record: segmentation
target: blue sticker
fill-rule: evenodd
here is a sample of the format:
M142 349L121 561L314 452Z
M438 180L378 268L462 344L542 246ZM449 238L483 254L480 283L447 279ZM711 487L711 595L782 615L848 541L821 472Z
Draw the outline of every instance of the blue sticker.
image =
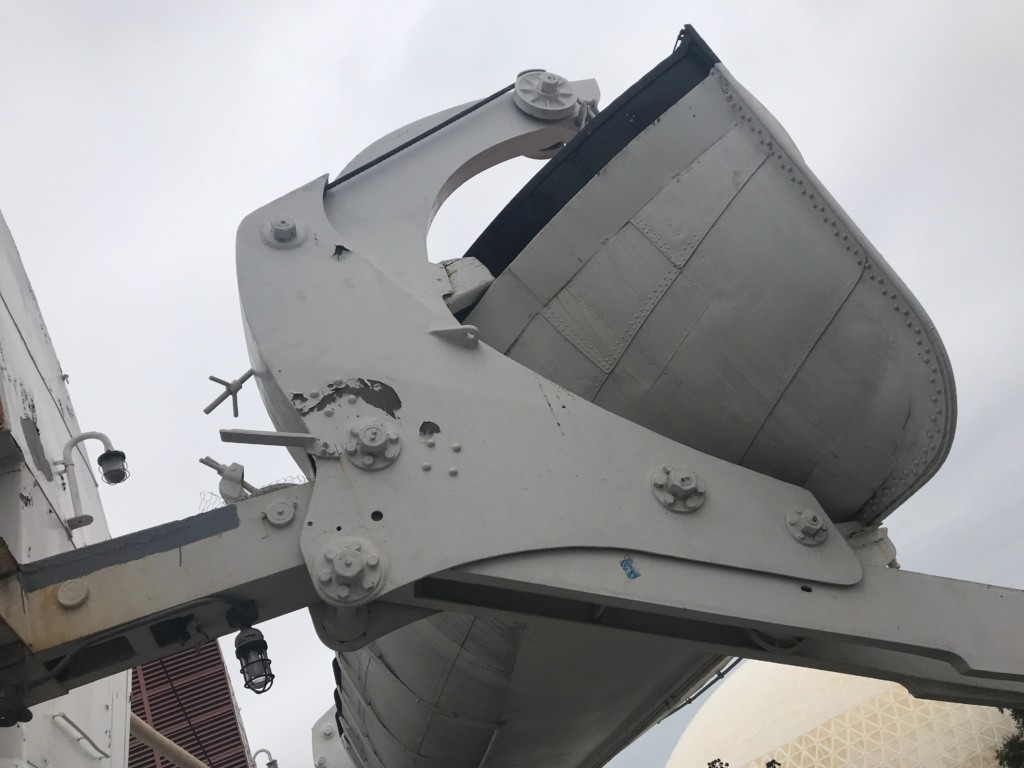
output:
M627 557L620 561L620 565L629 580L633 580L639 578L641 574L634 564L632 558Z

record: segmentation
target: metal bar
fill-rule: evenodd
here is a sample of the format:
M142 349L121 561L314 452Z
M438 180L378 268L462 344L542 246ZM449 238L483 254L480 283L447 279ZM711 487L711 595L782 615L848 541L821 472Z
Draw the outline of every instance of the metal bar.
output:
M501 729L501 725L499 724L494 727L494 729L485 751L477 768L484 768L492 752Z
M87 742L94 750L104 758L109 759L112 755L99 747L96 743L82 728L63 712L58 712L51 717L55 720L62 719L80 736L75 740L80 743L83 741ZM134 712L131 716L135 717Z
M597 606L605 606L599 622L602 626L676 637L708 647L723 655L757 658L895 680L922 697L991 705L1020 706L1024 701L1024 651L1016 640L1020 614L1024 613L1024 592L874 566L864 567L864 579L857 585L843 586L816 584L659 557L635 555L640 577L626 581L616 569L619 551L581 550L536 552L476 563L416 583L412 603L439 610L497 611L592 624Z
M310 448L315 444L316 438L311 434L237 429L221 429L220 433L222 442L256 445L264 445L303 448Z
M298 546L298 532L310 492L309 486L293 486L237 503L228 525L203 526L204 515L195 516L196 536L163 537L151 531L114 540L114 547L98 545L80 551L84 554L96 548L100 555L69 563L59 556L35 563L41 568L30 584L23 573L0 582L0 616L26 651L24 663L4 669L3 682L20 690L20 698L27 706L65 694L69 689L181 650L176 638L191 626L202 626L203 640L221 636L238 629L231 616L240 608L253 607L260 622L310 605L317 600ZM66 608L59 602L59 589L70 581L83 582L75 587L86 593L85 611ZM265 516L284 508L295 510L293 518L275 525ZM210 568L209 563L232 563L230 568Z
M130 731L132 736L142 743L149 747L157 754L166 759L178 768L209 768L209 766L180 746L161 734L140 718L134 712L130 712Z

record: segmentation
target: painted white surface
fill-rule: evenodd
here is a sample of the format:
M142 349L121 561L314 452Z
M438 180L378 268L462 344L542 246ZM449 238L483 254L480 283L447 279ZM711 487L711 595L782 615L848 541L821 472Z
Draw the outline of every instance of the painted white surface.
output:
M736 77L781 120L814 170L916 294L936 323L950 353L958 385L960 418L951 458L933 481L890 519L905 568L1023 587L1018 446L1024 414L1018 406L1024 316L1018 295L1024 276L1019 243L1019 179L1024 177L1024 154L1017 150L1024 103L1014 97L1024 79L1024 51L1018 43L1024 7L1016 0L963 4L933 2L826 4L804 0L779 2L645 3L642 14L628 4L605 2L487 4L468 2L346 4L319 2L222 4L22 3L0 0L0 88L6 113L0 124L0 205L19 243L84 427L105 430L128 454L133 479L104 493L112 531L120 534L199 512L202 492L216 489L217 477L195 461L203 455L247 464L246 478L261 484L297 473L283 450L222 446L215 431L221 427L269 428L254 390L242 390L242 418L232 421L226 406L208 418L200 410L217 392L206 376L238 377L248 366L239 320L234 271L234 229L246 213L328 170L335 170L376 137L438 108L492 93L525 67L543 66L568 77L597 77L606 104L666 55L681 24L692 22ZM278 679L269 695L238 694L253 747L269 746L283 767L310 765L309 727L330 703L330 653L318 643L306 616L298 614L264 625ZM458 191L440 212L430 241L433 259L457 257L538 165L525 159L484 176ZM684 711L611 762L616 767L662 765L688 713Z
M65 521L72 516L71 498L65 482L51 463L60 459L67 440L81 432L50 340L20 259L4 220L0 215L0 394L4 419L18 448L6 453L0 478L0 535L16 562L24 563L109 538L108 528L93 475L95 446L84 445L73 457L81 494L81 513L93 516L93 524L70 532ZM101 768L120 768L127 760L127 719L130 673L125 672L80 688L64 696L32 708L32 721L0 731L0 764L7 759L10 766L60 766L95 765ZM29 445L37 439L37 456L33 457Z

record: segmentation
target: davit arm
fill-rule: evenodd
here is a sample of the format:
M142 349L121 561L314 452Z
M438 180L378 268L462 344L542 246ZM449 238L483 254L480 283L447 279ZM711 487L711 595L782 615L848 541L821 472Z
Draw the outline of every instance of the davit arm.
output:
M715 653L766 659L897 680L919 696L987 704L1024 706L1024 651L1017 640L1024 592L893 570L875 546L834 526L810 492L676 444L567 392L480 342L476 329L456 323L442 298L445 278L426 258L426 230L443 199L468 177L511 156L546 153L577 134L598 94L594 83L545 80L537 74L534 95L506 92L337 186L319 178L247 216L238 230L239 289L253 369L277 432L225 431L225 440L288 447L314 480L166 525L23 566L0 585L0 678L4 721L15 722L24 708L92 680L215 638L241 626L309 606L320 638L337 650L353 649L436 610L515 616L521 621L570 621L676 637ZM460 113L458 107L383 139L366 157L376 157Z

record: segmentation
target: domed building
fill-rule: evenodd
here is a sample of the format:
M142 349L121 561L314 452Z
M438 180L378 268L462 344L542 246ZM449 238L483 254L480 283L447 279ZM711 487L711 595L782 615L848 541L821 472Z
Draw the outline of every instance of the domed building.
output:
M767 765L794 768L999 768L994 753L1013 729L1012 720L998 709L915 699L899 684L796 667L748 661L737 668L712 694L681 736L666 768L705 768L716 758L733 768L763 768Z

